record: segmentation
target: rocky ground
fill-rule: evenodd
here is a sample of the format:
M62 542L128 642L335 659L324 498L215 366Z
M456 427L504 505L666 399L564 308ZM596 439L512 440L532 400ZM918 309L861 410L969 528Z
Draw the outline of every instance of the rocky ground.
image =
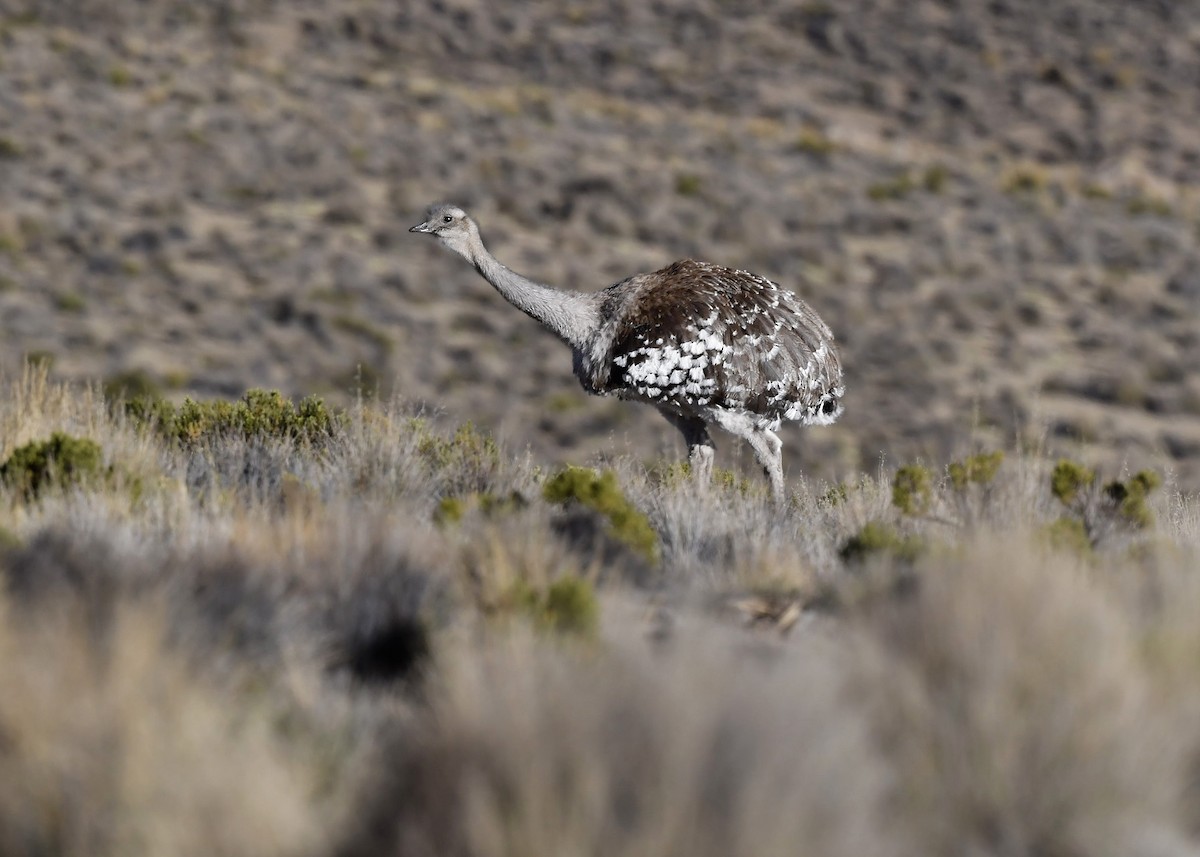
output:
M220 0L0 0L0 362L48 357L58 377L162 388L173 396L231 396L255 386L348 399L358 390L426 402L453 421L472 420L546 460L683 452L681 442L653 410L582 394L563 348L434 243L406 233L430 201L454 200L472 209L499 259L543 282L587 291L687 255L755 270L794 288L826 317L842 344L849 396L838 426L786 433L790 473L832 477L922 456L939 460L977 446L1048 446L1112 468L1168 467L1192 491L1200 480L1200 4L1085 0L720 2L525 3ZM722 438L725 459L749 468L749 454Z

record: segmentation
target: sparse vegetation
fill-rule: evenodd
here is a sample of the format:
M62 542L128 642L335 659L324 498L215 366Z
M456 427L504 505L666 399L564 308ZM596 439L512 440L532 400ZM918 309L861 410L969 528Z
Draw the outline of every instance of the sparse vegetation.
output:
M1200 655L1194 624L1195 498L1168 495L1150 470L1103 483L1084 465L980 453L949 464L941 481L930 466L906 465L890 480L859 476L837 486L807 485L782 509L759 490L697 490L681 466L567 467L548 476L469 424L447 431L394 405L370 401L338 414L261 392L140 418L114 406L141 378L111 379L109 398L48 383L45 366L0 389L1 436L34 439L6 448L0 488L0 667L0 723L11 740L0 769L12 786L0 806L0 847L82 840L88 853L120 853L145 840L191 852L374 855L416 835L440 853L476 854L463 837L482 836L503 855L589 846L620 855L673 840L658 806L688 816L712 848L686 840L688 854L772 853L770 842L804 840L815 853L860 855L902 840L923 853L948 853L980 837L979 810L1008 832L1066 854L1113 835L1116 853L1135 853L1143 828L1190 837L1182 807L1199 798L1180 747L1200 748L1191 715L1200 684L1187 665ZM932 513L986 492L973 526L945 528ZM113 478L104 461L139 472L141 501L127 502L132 480ZM220 814L219 828L195 822L198 803ZM962 753L987 763L987 776L961 767ZM148 384L139 405L152 415L161 405ZM721 813L703 812L715 787L723 793ZM1056 806L1051 819L1029 811L1029 800ZM546 810L576 819L567 830L547 820ZM612 802L647 813L636 826ZM1102 573L1078 575L1079 558ZM65 431L88 425L90 441Z
M1094 0L1047 3L710 3L288 3L275 0L9 0L0 26L0 466L59 435L100 448L95 475L76 478L48 460L42 488L0 479L0 854L538 857L542 855L1180 857L1200 851L1200 372L1200 229L1194 99L1200 64L1191 5ZM589 397L572 382L566 351L477 280L404 231L436 197L485 211L493 249L522 275L586 293L684 255L762 272L813 305L836 333L848 375L846 415L832 428L784 428L788 503L773 505L747 448L720 435L713 485L696 486L678 440L652 409ZM618 539L606 506L619 501L655 558ZM543 492L568 463L583 467L557 500ZM299 417L305 394L320 393L325 416ZM250 404L239 393L268 383L282 390Z

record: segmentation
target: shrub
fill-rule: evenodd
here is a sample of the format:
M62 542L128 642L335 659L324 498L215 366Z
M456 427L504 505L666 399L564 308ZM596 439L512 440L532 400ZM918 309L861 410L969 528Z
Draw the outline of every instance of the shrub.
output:
M993 480L1004 458L1003 450L990 453L981 453L969 456L964 460L951 463L948 468L950 479L955 490L962 491L970 484L987 485Z
M904 197L915 188L915 183L912 177L908 172L904 173L890 180L876 182L868 187L867 194L872 200L880 201L900 199Z
M1105 484L1102 490L1096 490L1096 472L1069 460L1063 459L1058 462L1051 475L1051 491L1060 502L1078 516L1079 525L1092 547L1114 532L1149 529L1154 523L1153 514L1147 503L1147 498L1161 483L1161 478L1153 471L1140 471L1126 481L1114 480ZM1052 526L1062 530L1067 525L1057 522Z
M1012 194L1023 193L1032 193L1043 190L1048 184L1046 173L1036 166L1027 164L1015 167L1006 175L1002 183L1002 191Z
M459 523L465 515L467 508L467 503L460 497L445 496L441 499L433 514L434 523L441 526Z
M345 421L344 415L330 411L319 397L310 396L295 404L277 391L256 390L249 390L240 400L233 402L222 400L203 402L187 399L177 408L166 400L150 396L141 396L126 403L126 412L135 422L155 428L162 437L190 445L206 443L223 436L287 438L293 440L313 442L330 437Z
M920 537L911 535L906 536L898 533L894 527L878 521L870 521L844 543L839 553L844 562L851 563L861 563L873 556L887 556L906 562L911 562L918 558L925 550L925 543Z
M433 514L434 522L440 526L459 523L473 505L487 518L494 519L526 507L529 503L517 490L503 496L499 496L492 492L476 492L463 496L443 496Z
M1095 479L1095 472L1081 465L1067 459L1060 459L1056 465L1051 475L1051 489L1054 496L1063 504L1069 506L1080 496L1080 492L1092 485Z
M428 468L439 476L450 494L478 492L487 489L500 465L500 448L492 437L478 430L469 422L461 425L449 440L426 432L423 422L415 420L411 425L421 436L417 446L418 455Z
M929 469L921 465L908 465L898 470L893 481L893 505L905 514L918 515L928 513L932 500L932 475Z
M825 157L833 153L837 147L835 143L819 129L810 125L801 130L795 143L795 148L803 153L821 157Z
M1105 486L1105 495L1115 506L1117 514L1128 524L1136 529L1147 529L1154 525L1153 514L1146 502L1147 496L1161 485L1161 477L1151 471L1140 471L1126 482L1112 481Z
M16 159L22 157L24 153L24 147L18 142L10 137L4 136L0 136L0 158L7 159Z
M557 633L588 637L594 634L598 624L599 606L594 589L589 581L575 576L563 576L552 582L543 590L538 590L522 580L515 584L510 593L509 601L532 620L535 626L543 630Z
M846 482L842 481L828 488L817 501L819 505L830 508L840 505L848 500L850 489Z
M1063 516L1048 524L1043 531L1044 536L1049 544L1056 549L1085 556L1092 554L1092 545L1091 538L1083 521L1076 517Z
M69 488L100 476L102 472L102 449L96 442L85 438L76 438L61 432L54 432L48 440L31 442L16 449L0 467L0 483L21 492L27 500L37 499L44 490L54 487Z
M611 470L598 474L593 469L569 466L546 480L543 491L544 500L556 504L577 503L600 514L607 520L609 534L648 560L654 562L658 557L658 538L647 517L628 500L618 486L615 474Z
M675 461L657 463L650 470L649 476L657 484L670 489L678 489L687 485L692 477L692 467L690 461ZM755 482L740 475L733 470L717 467L713 467L711 477L711 485L726 490L735 490L744 496L754 489Z
M948 170L942 164L934 164L926 169L922 177L922 184L925 190L935 194L939 193L944 189L949 176Z
M698 195L702 187L702 181L699 176L692 174L681 174L676 177L675 188L677 193L682 196L693 196Z

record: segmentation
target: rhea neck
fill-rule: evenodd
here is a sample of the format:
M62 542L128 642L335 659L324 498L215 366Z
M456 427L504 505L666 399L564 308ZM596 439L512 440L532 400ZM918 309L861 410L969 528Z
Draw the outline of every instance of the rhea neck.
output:
M598 329L600 322L596 297L589 294L556 289L530 280L502 265L485 247L475 224L471 221L467 235L456 235L449 240L442 239L449 248L465 258L507 301L546 327L573 348L582 350Z

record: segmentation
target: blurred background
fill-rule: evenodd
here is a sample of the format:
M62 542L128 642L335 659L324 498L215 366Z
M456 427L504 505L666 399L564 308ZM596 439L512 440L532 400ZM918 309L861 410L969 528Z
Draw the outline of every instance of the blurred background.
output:
M402 396L554 462L619 454L682 455L679 437L652 409L583 395L565 349L436 243L405 232L433 201L457 201L476 215L491 250L510 267L555 286L589 291L687 255L756 271L794 289L826 318L842 345L848 392L844 419L833 428L784 430L789 473L833 478L920 456L936 461L981 447L1060 449L1106 467L1165 467L1194 490L1200 474L1200 3L1106 0L528 2L343 0L0 0L0 363L45 359L61 379L94 379L116 392L228 398L256 386L347 402L357 395ZM751 468L749 453L718 437L723 463Z

